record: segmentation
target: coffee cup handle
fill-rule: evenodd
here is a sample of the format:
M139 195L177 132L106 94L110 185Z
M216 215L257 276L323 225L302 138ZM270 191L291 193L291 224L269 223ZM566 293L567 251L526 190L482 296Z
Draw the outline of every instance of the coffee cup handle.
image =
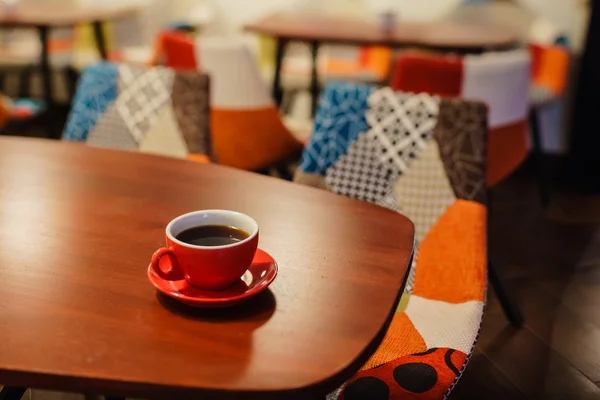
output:
M165 280L172 281L184 279L184 274L177 260L173 251L168 248L164 247L157 250L153 255L151 261L151 267L154 272L160 277ZM170 259L171 268L167 271L162 270L160 267L160 261L163 256L168 256Z

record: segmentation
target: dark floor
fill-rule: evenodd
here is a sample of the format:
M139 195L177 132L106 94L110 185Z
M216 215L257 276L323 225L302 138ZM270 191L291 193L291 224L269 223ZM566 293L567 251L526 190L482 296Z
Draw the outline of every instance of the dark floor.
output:
M521 329L509 327L491 287L482 329L475 354L450 399L600 399L600 197L578 195L564 190L557 190L549 207L543 210L536 195L535 183L528 168L523 168L493 190L493 208L490 225L490 257L503 273L520 306L525 318L525 326Z

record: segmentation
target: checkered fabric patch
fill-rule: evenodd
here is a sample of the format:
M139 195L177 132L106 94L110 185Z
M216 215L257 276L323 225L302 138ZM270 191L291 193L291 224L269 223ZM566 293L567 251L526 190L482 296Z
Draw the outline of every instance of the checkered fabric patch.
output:
M451 204L457 200L446 174L444 166L439 154L439 148L436 141L432 140L411 165L398 179L394 186L394 190L401 212L413 221L415 225L415 236L417 241L422 241L431 228Z
M366 113L367 120L371 127L368 132L360 134L355 142L351 144L346 153L330 168L326 171L326 182L329 189L339 194L366 201L394 210L399 211L397 197L394 192L393 185L401 174L408 169L408 165L427 145L431 141L439 107L439 100L435 97L426 94L415 95L398 92L394 93L389 87L372 92L368 100L370 109Z
M411 161L424 149L433 136L433 130L436 126L439 109L439 98L426 94L413 94L393 91L389 88L383 88L372 93L368 99L369 109L366 113L366 118L371 128L368 132L375 137L379 143L379 155L381 162L400 173L406 170Z
M127 125L113 103L105 113L100 116L97 123L92 129L87 138L86 144L93 146L113 148L123 150L129 150L134 151L138 149L138 145L131 133Z
M395 171L381 163L379 155L380 151L378 142L374 139L374 135L362 134L350 147L345 155L341 158L330 168L326 172L325 180L329 190L339 194L377 204L392 192L392 184L395 180Z
M174 77L174 71L166 68L142 68L124 64L119 66L119 86L120 92L115 102L115 106L130 130L132 135L138 143L142 140L145 133L150 127L161 109L168 104L171 97L172 88Z

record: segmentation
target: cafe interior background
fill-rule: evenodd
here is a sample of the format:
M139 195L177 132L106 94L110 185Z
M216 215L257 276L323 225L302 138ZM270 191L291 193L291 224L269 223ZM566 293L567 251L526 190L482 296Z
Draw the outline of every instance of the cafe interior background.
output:
M540 129L546 168L551 177L552 195L548 205L541 204L536 189L536 168L530 159L492 190L496 202L490 225L490 252L494 254L524 316L523 328L507 327L495 295L490 291L480 341L472 361L450 399L468 399L475 390L485 398L536 398L600 399L600 314L592 304L600 305L600 199L597 194L572 186L567 164L573 160L573 133L582 59L585 53L590 15L590 2L582 0L198 0L139 0L144 7L132 17L103 24L110 49L130 63L146 63L155 49L156 37L168 26L184 24L193 27L194 35L201 37L240 37L251 50L266 85L270 87L273 78L275 45L271 38L243 30L245 25L277 12L330 14L340 18L377 20L378 13L393 10L398 22L448 20L501 27L515 33L524 46L531 43L547 46L562 45L569 49L570 59L564 94L540 111ZM0 73L5 107L18 99L32 99L25 106L44 108L41 80L38 72L26 68L38 58L40 46L35 32L3 28L0 32ZM50 56L55 76L53 94L62 112L57 114L61 127L66 122L72 99L61 66L73 64L78 73L99 60L90 27L81 25L74 29L57 29L52 35L68 40L72 44L67 51L56 51ZM314 127L309 89L311 58L309 48L300 42L288 46L284 65L298 72L301 89L295 93L294 101L281 114L299 140L307 141ZM2 135L45 137L44 123L10 115L3 120ZM359 57L357 47L325 45L319 53L319 66L331 59L351 61ZM583 235L585 239L580 251L566 262L549 259L541 255L549 246L567 247ZM539 283L540 270L561 281L560 293L553 293L546 281ZM37 399L68 398L73 395L39 392ZM122 0L78 0L108 3ZM10 1L5 0L2 7L9 7Z

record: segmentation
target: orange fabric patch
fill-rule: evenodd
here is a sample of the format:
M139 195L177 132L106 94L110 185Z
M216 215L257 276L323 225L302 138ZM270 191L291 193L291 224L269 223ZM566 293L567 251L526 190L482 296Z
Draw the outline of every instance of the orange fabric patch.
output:
M438 56L419 52L412 51L402 53L397 61L390 86L394 90L398 90L417 93L425 92L431 94L449 97L457 97L461 95L461 90L463 78L463 64L460 58Z
M459 199L446 210L421 243L417 260L414 286L412 294L433 300L445 301L449 303L460 303L475 300L483 301L485 295L487 263L486 246L486 207L478 203Z
M49 40L48 47L50 53L72 51L74 43L73 38L53 38Z
M434 348L421 353L405 356L394 360L380 367L360 372L348 381L341 394L340 399L357 399L384 398L392 400L405 400L409 399L428 400L437 400L442 399L452 384L458 376L467 359L467 355L459 351L445 348L441 349Z
M219 163L225 165L247 170L259 170L276 164L300 152L303 146L287 129L283 124L274 105L264 108L243 110L223 109L211 109L211 126L213 150Z
M556 95L561 95L564 91L566 87L568 74L570 63L570 54L566 49L560 46L545 47L539 46L532 46L530 49L533 60L533 80L535 84L545 87L552 91Z
M186 159L199 163L210 163L210 159L207 155L201 154L188 154L186 158Z
M488 135L487 186L491 187L506 177L524 162L528 154L527 143L528 121L521 121L516 123L501 127L490 129Z
M427 347L422 337L416 329L411 321L405 313L397 313L394 317L384 339L378 349L361 369L362 370L373 368L400 357L411 354L418 353L425 351Z
M384 80L388 75L390 68L392 51L388 48L382 47L371 47L367 48L361 48L358 59L356 61L337 59L329 59L326 64L323 73L327 73L345 75L373 73L378 80Z
M374 72L378 78L382 80L388 77L391 68L392 56L392 51L390 48L382 46L373 46L366 49L366 58L365 63L367 68Z

